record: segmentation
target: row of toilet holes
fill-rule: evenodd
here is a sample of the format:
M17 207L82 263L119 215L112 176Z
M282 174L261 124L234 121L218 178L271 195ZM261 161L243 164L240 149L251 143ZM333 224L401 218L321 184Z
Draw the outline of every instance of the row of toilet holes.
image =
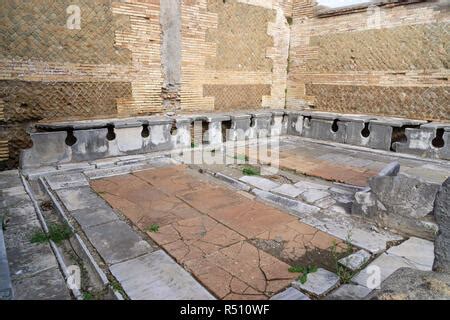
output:
M67 136L65 142L67 146L74 146L78 139L74 136L73 129L67 129ZM108 131L106 137L108 141L113 141L116 137L114 130L114 126L111 125L107 126ZM148 138L150 135L149 124L143 124L142 126L143 128L140 135L144 138ZM222 121L222 130L224 134L228 129L231 129L231 121ZM170 131L170 135L175 135L177 129L176 124L173 124ZM202 121L203 133L207 130L207 123ZM251 127L256 127L256 122L254 118L252 118L251 123ZM287 116L283 116L283 124L285 124L288 120ZM273 116L271 120L271 125L274 125L275 121ZM192 133L195 126L191 125L191 131ZM225 133L224 135L224 141L226 138Z
M443 139L444 129L437 129L436 137L432 140L432 146L436 148L443 148L445 143ZM365 122L367 123L364 123L364 127L361 132L361 135L365 138L370 137L369 123ZM399 141L406 142L405 128L399 128L401 132L400 133L401 138L394 141L392 142L397 142ZM331 131L335 133L338 132L339 128L338 124L339 120L335 119L332 124L331 129ZM305 117L305 123L308 128L311 120L311 117Z

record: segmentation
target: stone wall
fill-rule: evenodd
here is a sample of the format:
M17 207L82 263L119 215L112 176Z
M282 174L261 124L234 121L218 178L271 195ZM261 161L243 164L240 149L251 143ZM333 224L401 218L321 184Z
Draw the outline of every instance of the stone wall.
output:
M26 131L30 124L42 119L138 114L145 114L160 111L162 106L161 95L162 80L160 50L159 0L127 0L123 1L101 0L31 0L27 1L13 0L2 0L0 4L0 169L17 165L19 151L31 145Z
M181 106L184 111L205 110L214 111L249 108L284 108L289 40L289 26L288 22L291 12L291 0L184 0L181 5L182 27L182 65Z
M395 115L427 119L449 119L448 60L448 10L434 1L412 1L418 3L405 5L385 4L370 18L366 8L317 14L313 0L165 0L163 4L158 0L5 0L0 2L0 169L17 165L19 151L31 145L26 130L40 119L142 115L172 111L186 112L268 108L302 108L311 104L318 110Z
M352 10L319 11L313 0L295 0L293 6L293 21L291 32L287 102L287 108L302 108L310 104L317 110L321 110L348 113L367 113L391 116L402 116L420 119L450 120L449 97L449 48L448 22L450 16L448 6L444 6L444 1L409 1L401 5L395 1L379 6L365 7L356 7Z

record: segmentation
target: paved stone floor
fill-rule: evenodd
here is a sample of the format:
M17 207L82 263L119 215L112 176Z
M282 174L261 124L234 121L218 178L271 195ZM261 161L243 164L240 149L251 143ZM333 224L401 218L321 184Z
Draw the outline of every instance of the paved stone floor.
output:
M326 254L335 243L342 252L344 246L342 241L312 227L302 223L294 216L263 203L251 199L235 191L201 177L184 166L180 165L137 172L130 174L90 181L91 187L113 207L122 213L189 271L219 299L265 299L287 287L299 275L288 271L291 265L303 265L307 263L326 266ZM159 226L159 231L152 230L152 226ZM278 248L271 243L281 244Z
M450 166L448 163L441 165L420 159L406 158L394 153L379 152L365 148L360 148L348 147L341 145L335 145L331 143L320 143L297 137L290 136L280 140L279 155L279 164L280 168L297 172L296 173L331 181L334 181L357 186L364 187L368 185L368 179L374 176L388 164L393 161L399 161L403 172L442 183L450 172ZM248 155L254 158L257 156L257 152L249 152Z

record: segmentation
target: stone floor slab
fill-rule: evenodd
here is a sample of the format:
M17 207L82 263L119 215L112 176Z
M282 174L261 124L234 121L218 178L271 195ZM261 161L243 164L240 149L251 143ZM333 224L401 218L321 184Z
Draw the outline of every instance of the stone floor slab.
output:
M273 296L270 300L291 300L289 301L296 300L310 300L310 298L298 290L294 288L291 287Z
M272 189L271 191L278 194L290 197L295 198L301 194L302 192L301 190L290 184L284 184L279 187Z
M130 260L113 265L110 269L112 273L120 283L127 294L132 300L212 300L215 298L204 288L186 271L161 250Z
M296 200L274 194L270 192L262 191L263 190L254 189L253 191L256 196L265 201L273 204L280 207L285 208L300 218L306 217L307 215L319 212L321 208L311 205L307 204L299 200Z
M102 224L118 220L119 218L115 212L109 207L103 208L90 208L77 210L72 212L72 215L75 219L80 225L83 229Z
M415 265L417 269L424 271L431 271L432 269L435 256L434 255L434 243L430 241L414 237L412 237L398 246L391 247L387 252L388 254L398 256L406 259L411 262Z
M65 281L58 267L55 267L41 272L31 277L25 277L13 281L14 291L14 299L19 300L70 300L71 298Z
M56 190L67 188L71 188L87 186L90 185L84 174L80 173L63 173L65 174L53 175L49 176L45 178L49 185L51 189Z
M414 264L403 258L393 255L383 253L372 262L352 279L352 283L367 287L371 289L378 289L382 282L397 270L404 267L415 268Z
M219 208L209 213L211 217L249 239L263 232L271 229L277 225L290 222L296 220L296 218L280 211L276 209L246 198L242 202L236 205L223 208Z
M363 286L351 284L344 284L330 294L325 298L328 300L359 300L363 299L369 295L373 290Z
M235 243L242 242L245 238L234 231L205 215L199 217L178 221L170 225L162 227L158 232L148 232L148 235L158 244L171 254L178 262L182 263L189 260L205 256Z
M289 284L298 274L288 272L289 265L258 249L252 245L246 242L245 241L220 250L203 258L196 259L186 262L187 267L201 282L221 299L236 299L240 296L245 299L257 296L258 299L266 299L276 293L288 286Z
M301 197L307 202L309 203L313 203L317 201L327 197L331 194L325 191L317 190L306 190L308 191L303 192Z
M269 191L276 188L280 187L280 185L268 179L256 176L244 176L239 179L239 180L243 182L247 183L257 188L265 191Z
M325 295L333 289L339 284L339 277L335 274L324 269L320 268L315 272L307 274L307 281L303 284L297 280L292 283L292 286L297 289L302 291L307 292L316 296L321 296Z
M108 178L91 182L92 188L98 192L113 208L117 209L129 219L143 230L154 224L161 226L168 225L177 221L199 216L199 212L191 207L183 201L172 195L168 195L135 175L127 175Z
M145 241L129 226L125 222L119 221L115 221L90 228L84 230L89 240L99 253L102 258L110 265L124 261L153 251L152 247Z
M344 242L310 226L296 220L285 224L278 225L263 233L253 238L250 242L255 246L292 266L304 266L313 265L331 270L335 268L335 261L332 250L333 246L336 246L336 253L340 255L345 253L346 247Z
M369 229L367 225L358 224L348 214L342 213L337 214L334 210L323 210L318 214L307 216L301 219L301 221L314 227L324 232L346 241L350 237L350 242L355 246L366 250L373 254L382 253L386 248L389 241L398 241L404 239L401 236L384 231L378 232Z
M104 201L99 198L95 192L89 187L81 187L77 188L71 188L63 189L56 191L57 194L64 205L68 211L73 211L82 209L98 207L100 205L104 205Z

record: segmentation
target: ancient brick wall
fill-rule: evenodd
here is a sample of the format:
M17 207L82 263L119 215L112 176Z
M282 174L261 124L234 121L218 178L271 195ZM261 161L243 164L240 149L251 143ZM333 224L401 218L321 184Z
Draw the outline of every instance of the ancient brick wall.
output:
M313 0L166 0L162 6L159 0L2 0L0 4L0 169L17 164L19 151L31 145L25 130L32 124L42 119L148 114L177 110L184 112L266 108L303 107L311 104L317 109L340 112L372 113L430 119L449 119L448 60L448 8L429 1L405 5L382 5L376 16L368 14L367 8L317 14ZM79 26L74 25L77 7L80 14Z
M0 4L0 168L16 166L20 149L31 146L26 130L30 124L42 119L115 115L144 114L160 111L162 107L161 96L162 77L161 73L160 42L159 0L127 0L123 1L103 0L27 0L2 0Z
M182 27L181 100L181 107L183 111L205 110L214 111L250 108L284 108L287 70L287 60L289 44L289 28L288 19L291 13L291 0L183 0L181 6Z
M304 107L309 104L319 110L353 113L368 113L393 116L404 116L412 118L450 120L449 93L449 13L448 6L443 5L444 1L410 1L415 3L400 5L394 3L370 8L362 7L344 12L338 10L320 15L314 1L306 0L295 0L293 6L293 21L291 32L287 103L287 107Z

